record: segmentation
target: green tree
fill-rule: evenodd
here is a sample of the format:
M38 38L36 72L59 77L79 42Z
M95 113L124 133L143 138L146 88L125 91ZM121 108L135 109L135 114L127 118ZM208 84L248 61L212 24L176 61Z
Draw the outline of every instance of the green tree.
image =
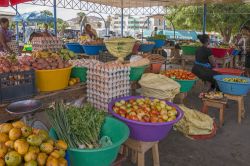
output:
M207 31L215 31L220 33L224 40L224 42L228 42L233 34L237 33L239 28L242 23L246 21L249 17L250 5L241 3L233 3L231 4L211 4L207 6ZM166 18L167 20L172 21L176 28L177 29L183 29L201 31L202 29L203 6L190 6L186 7L182 6L176 7L167 7Z
M84 24L86 21L86 16L85 18L86 14L83 12L78 12L77 15L78 19L79 18L78 22L80 25L84 17Z
M57 18L57 27L58 31L64 31L68 26L69 28L69 26L68 22L65 21L59 18Z
M48 10L44 10L39 13L41 13L48 16L53 16L52 12Z

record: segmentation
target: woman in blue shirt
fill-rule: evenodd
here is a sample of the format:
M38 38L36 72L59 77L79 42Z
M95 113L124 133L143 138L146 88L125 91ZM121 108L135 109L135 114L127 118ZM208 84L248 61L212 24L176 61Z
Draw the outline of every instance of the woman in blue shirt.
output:
M202 35L198 35L198 38L202 44L202 46L201 47L197 49L195 56L195 63L192 69L192 72L203 81L207 81L211 83L211 88L213 89L218 88L216 81L213 77L216 75L218 75L220 74L212 69L215 67L216 67L216 63L214 61L214 57L213 59L212 53L210 48L208 48L210 40L208 35L204 34Z

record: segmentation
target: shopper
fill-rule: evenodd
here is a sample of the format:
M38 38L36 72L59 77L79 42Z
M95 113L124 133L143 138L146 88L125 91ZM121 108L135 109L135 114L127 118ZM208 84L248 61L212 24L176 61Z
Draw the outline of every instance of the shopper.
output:
M90 24L86 24L84 34L88 36L90 37L88 38L95 39L97 38L97 34L95 30L95 29L92 28Z
M211 50L208 48L210 40L208 35L204 34L202 35L198 35L198 38L202 44L202 46L201 47L197 49L195 56L195 63L192 69L192 72L203 81L207 81L211 83L211 89L219 88L218 87L216 81L213 77L216 75L220 75L212 69L217 66L216 65L213 58Z
M6 18L1 18L0 21L0 27L1 25L0 30L0 52L6 51L10 53L14 53L13 52L10 48L7 43L10 42L11 42L11 36L9 32L8 34L9 29L8 31L9 25L9 20Z
M153 32L151 33L151 37L153 37L157 35L158 31L158 27L155 27Z

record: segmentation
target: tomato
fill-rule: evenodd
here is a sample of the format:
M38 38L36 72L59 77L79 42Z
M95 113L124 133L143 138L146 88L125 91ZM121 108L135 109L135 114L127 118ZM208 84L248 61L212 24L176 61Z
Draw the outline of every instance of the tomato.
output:
M154 123L158 122L158 117L155 116L151 116L150 118L150 122Z

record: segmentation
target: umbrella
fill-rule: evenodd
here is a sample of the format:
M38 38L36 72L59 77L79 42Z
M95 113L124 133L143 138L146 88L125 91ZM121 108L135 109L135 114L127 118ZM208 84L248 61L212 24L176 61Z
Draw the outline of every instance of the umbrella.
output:
M12 6L17 4L27 2L32 0L0 0L0 7L7 7L11 5Z

